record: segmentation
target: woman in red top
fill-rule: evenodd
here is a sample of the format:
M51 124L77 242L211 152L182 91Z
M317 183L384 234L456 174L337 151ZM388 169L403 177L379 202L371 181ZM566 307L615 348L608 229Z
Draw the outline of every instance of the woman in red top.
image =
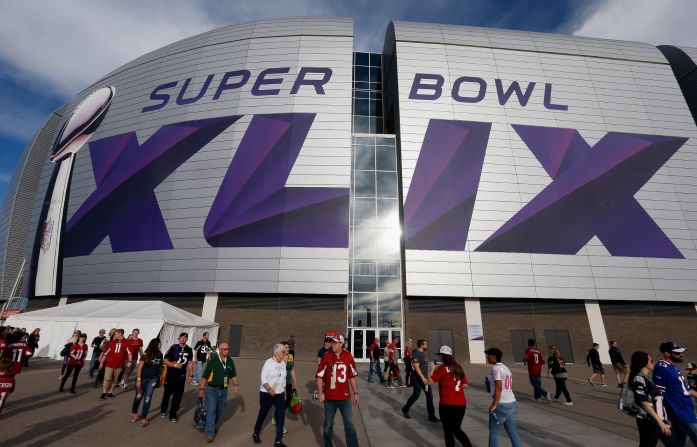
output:
M61 381L59 392L62 392L65 384L72 373L73 375L70 392L74 394L77 392L75 388L79 373L83 366L85 358L87 354L88 348L86 344L86 334L81 334L78 339L78 340L71 348L68 357L66 372Z
M467 379L462 366L456 362L452 355L452 349L448 346L442 346L439 351L439 355L442 361L441 365L437 367L428 380L428 385L438 384L439 390L439 414L443 428L446 447L455 447L455 437L463 446L470 447L473 446L466 434L461 428L462 421L464 417L466 408L466 399L464 391L467 386Z

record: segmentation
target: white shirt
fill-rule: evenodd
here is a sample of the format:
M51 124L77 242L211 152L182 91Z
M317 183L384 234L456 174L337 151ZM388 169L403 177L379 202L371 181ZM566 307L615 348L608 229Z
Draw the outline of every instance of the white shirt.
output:
M492 366L491 370L486 378L487 384L487 388L493 398L495 391L495 381L502 381L502 388L499 403L511 403L516 401L515 396L512 390L512 374L508 367L499 362Z
M282 360L278 363L273 357L266 360L261 372L261 381L260 392L268 392L263 384L267 384L273 388L277 394L282 394L285 390L287 372L286 367L286 362Z

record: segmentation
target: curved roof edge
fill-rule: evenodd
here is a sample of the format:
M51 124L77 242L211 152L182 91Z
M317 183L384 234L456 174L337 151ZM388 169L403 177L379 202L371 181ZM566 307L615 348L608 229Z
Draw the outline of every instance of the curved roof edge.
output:
M696 125L697 125L697 48L685 47L680 47L669 45L661 45L657 47L663 54L668 61L679 85Z
M183 39L147 53L113 70L100 78L76 96L79 97L95 85L121 72L142 64L146 63L178 53L202 47L258 38L271 38L301 36L325 36L348 37L353 38L353 17L325 17L301 16L299 17L265 19L227 26L215 29Z
M665 59L657 48L647 43L605 39L559 34L522 31L492 28L397 21L393 21L396 41L443 44L526 51L582 56L665 64Z

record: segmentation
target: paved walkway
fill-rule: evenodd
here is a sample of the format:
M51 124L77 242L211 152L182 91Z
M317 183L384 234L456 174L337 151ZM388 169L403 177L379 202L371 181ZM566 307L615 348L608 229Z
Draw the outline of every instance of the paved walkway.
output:
M514 386L519 403L518 430L524 445L536 447L564 446L569 447L604 446L622 447L636 446L636 430L632 419L614 408L617 388L592 388L586 381L585 385L574 378L569 386L575 404L572 408L555 403L551 404L531 402L531 388L527 382L527 372L523 368L513 366ZM422 395L409 412L413 419L404 419L399 411L411 394L411 388L397 389L388 389L375 383L368 385L365 371L361 376L361 387L367 387L368 391L362 393L361 413L372 446L443 446L442 425L427 420L425 399ZM491 401L484 388L484 377L489 369L482 365L465 365L470 384L466 391L468 401L467 412L462 426L474 446L486 446L488 442L488 407ZM553 381L549 379L542 384L548 389L553 388ZM436 409L438 405L437 387L433 387ZM510 445L506 438L501 440L500 446ZM595 419L595 425L588 424L589 419ZM608 431L611 426L614 432Z
M29 367L17 379L17 388L0 417L0 446L96 446L105 447L129 445L204 445L204 436L192 427L195 388L187 386L178 423L174 424L158 416L162 390L156 390L150 415L153 419L151 426L143 429L129 421L133 392L116 391L116 399L105 402L98 400L99 393L87 379L86 370L81 373L77 395L57 392L60 362L35 358ZM584 380L588 372L584 365L570 366L569 388L575 403L573 407L535 403L530 400L531 390L524 367L516 365L511 368L514 374L514 388L520 404L519 431L525 445L534 447L635 446L638 438L633 420L616 409L617 388L613 380L608 388L592 387ZM361 446L443 446L441 425L427 421L423 396L412 408L410 420L404 419L399 410L411 393L411 389L389 389L366 382L368 364L359 364L361 405L354 409L354 419ZM230 396L218 437L213 445L252 446L251 433L258 409L258 384L262 360L238 359L236 363L241 383L241 394ZM284 438L286 445L307 447L322 445L323 408L310 398L314 385L315 361L297 361L299 387L305 398L305 415L287 417L289 432ZM483 381L487 368L483 365L464 365L470 384L467 390L468 406L463 427L475 446L487 446L488 433L487 410L489 399L484 390ZM341 417L337 415L335 426L335 446L345 447ZM262 432L263 445L272 445L275 428L268 421ZM549 390L553 385L552 379L543 379L543 386ZM510 445L504 440L502 446Z

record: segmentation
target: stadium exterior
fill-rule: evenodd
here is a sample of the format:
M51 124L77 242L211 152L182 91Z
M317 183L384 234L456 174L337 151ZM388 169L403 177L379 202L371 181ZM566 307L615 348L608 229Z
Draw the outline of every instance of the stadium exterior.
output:
M267 20L218 29L158 49L109 73L50 116L26 150L8 187L0 220L1 293L7 310L17 306L14 297L28 297L28 310L94 298L159 299L219 322L222 335L242 357L265 356L271 343L295 334L300 358L312 358L326 330L347 331L354 356L363 359L373 338L429 338L432 345L451 344L459 358L482 363L484 344L500 346L507 360L519 360L526 339L535 335L541 346L558 345L570 361L583 361L590 343L618 339L626 354L635 349L656 350L659 343L670 338L696 350L697 303L697 50L630 42L450 25L394 22L388 27L383 53L355 53L351 18L305 18ZM110 96L88 123L78 128L86 107L99 94Z

